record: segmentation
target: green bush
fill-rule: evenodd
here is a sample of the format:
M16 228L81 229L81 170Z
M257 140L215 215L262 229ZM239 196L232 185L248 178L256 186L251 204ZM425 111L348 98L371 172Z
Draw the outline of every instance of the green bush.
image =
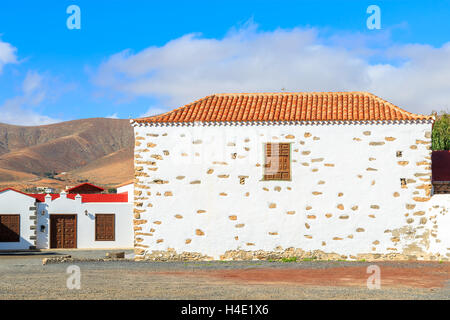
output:
M433 127L432 134L432 150L450 150L450 114L446 112L441 112L440 116L436 114L436 120Z
M108 193L113 194L117 193L117 189L115 188L109 188L108 191Z
M297 257L290 257L288 258L282 258L281 261L284 262L295 262L297 261Z

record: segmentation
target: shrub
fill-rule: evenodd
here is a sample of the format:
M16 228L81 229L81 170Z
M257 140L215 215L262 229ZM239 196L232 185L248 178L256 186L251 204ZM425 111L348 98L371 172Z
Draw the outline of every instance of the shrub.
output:
M450 150L450 114L446 112L441 112L440 116L436 114L436 120L433 127L432 134L432 150Z
M108 191L108 193L112 194L110 193L114 194L117 193L117 189L115 188L109 188Z

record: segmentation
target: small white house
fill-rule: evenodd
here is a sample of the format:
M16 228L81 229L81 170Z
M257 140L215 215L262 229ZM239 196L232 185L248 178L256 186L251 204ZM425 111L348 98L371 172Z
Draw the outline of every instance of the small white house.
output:
M125 193L125 191L128 195L128 201L131 203L133 203L134 199L134 182L132 181L128 181L124 183L117 186L117 193Z
M55 191L55 189L54 188L44 187L36 187L37 192L42 193L54 193Z
M209 96L169 112L151 117L132 120L135 138L134 229L136 259L265 259L273 257L315 257L325 259L450 259L450 236L449 194L434 198L431 180L431 134L434 117L413 114L369 93L359 92L314 93L288 93L218 94Z
M68 194L64 192L60 194L27 194L11 189L0 191L0 250L13 250L67 248L91 249L96 248L133 248L132 209L132 204L128 199L128 193L108 194Z
M0 190L0 250L26 250L36 248L36 240L37 236L36 229L36 199L26 194L10 188Z

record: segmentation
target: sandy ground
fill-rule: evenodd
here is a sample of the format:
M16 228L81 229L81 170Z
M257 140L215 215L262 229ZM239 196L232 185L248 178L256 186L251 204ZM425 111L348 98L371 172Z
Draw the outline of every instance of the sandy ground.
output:
M99 262L79 262L42 265L42 259L67 254L80 258L91 258L104 257L106 251L95 250L91 251L51 251L29 254L0 255L0 299L243 299L431 299L450 299L450 262L384 262L380 263L332 261L274 262L260 261L236 262L145 262L123 261ZM381 270L381 288L373 290L367 289L367 267L376 264ZM81 270L80 280L81 286L80 290L67 288L67 268L75 263Z

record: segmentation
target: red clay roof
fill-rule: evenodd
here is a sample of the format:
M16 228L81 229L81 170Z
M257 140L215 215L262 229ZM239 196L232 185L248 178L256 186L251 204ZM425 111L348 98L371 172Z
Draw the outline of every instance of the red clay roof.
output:
M446 151L433 151L432 154L432 180L435 181L450 181L450 151L448 150Z
M244 122L255 121L340 121L345 120L349 121L412 120L423 120L434 119L433 116L427 116L410 113L370 93L362 92L314 92L286 93L252 93L218 94L209 96L163 114L133 120L137 123L170 123L193 122L199 121L210 122L240 121Z

